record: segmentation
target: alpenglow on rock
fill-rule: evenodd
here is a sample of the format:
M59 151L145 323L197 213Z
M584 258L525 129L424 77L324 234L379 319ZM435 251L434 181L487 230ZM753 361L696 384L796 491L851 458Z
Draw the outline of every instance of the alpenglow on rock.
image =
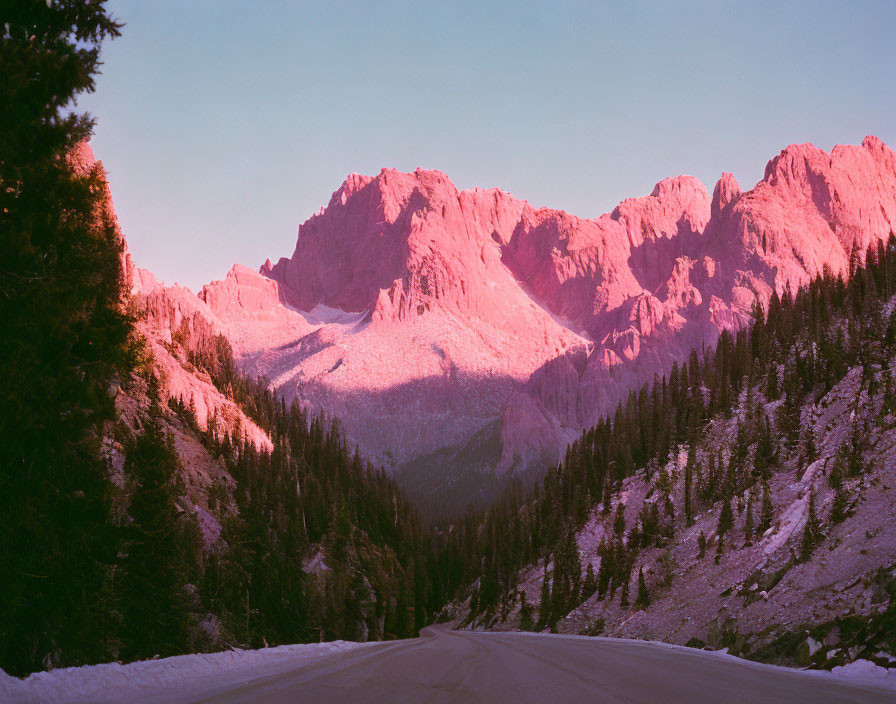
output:
M559 460L566 443L613 408L629 392L686 359L691 350L714 345L721 331L747 324L754 305L805 283L825 269L848 276L850 263L896 229L896 155L880 140L868 136L860 146L836 146L829 154L809 144L789 146L768 163L763 180L744 193L732 175L724 173L711 194L697 178L681 176L660 181L649 196L625 200L611 212L593 220L527 204L498 189L460 191L439 171L398 172L386 168L374 177L351 174L320 212L300 226L294 254L256 272L237 266L222 280L203 287L198 302L218 329L229 336L246 370L265 375L282 395L339 418L350 440L418 491L432 491L444 485L472 497L476 492L475 476L461 489L458 474L483 471L504 476Z

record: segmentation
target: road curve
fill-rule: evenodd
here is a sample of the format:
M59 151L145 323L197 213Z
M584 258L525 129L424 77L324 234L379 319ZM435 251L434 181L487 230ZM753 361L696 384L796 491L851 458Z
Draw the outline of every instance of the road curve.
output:
M554 702L699 704L776 703L798 704L895 702L896 694L890 691L839 681L831 676L788 670L741 661L695 650L633 641L511 633L472 633L433 627L425 629L419 639L390 642L335 654L307 665L228 688L193 701L211 704L232 704L248 702L338 704L385 703L426 703L549 704Z

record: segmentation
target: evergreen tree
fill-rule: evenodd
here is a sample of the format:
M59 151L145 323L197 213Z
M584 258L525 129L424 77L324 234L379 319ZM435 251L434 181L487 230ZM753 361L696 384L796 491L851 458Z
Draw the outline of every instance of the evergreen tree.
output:
M717 528L717 533L720 537L733 527L733 513L730 500L723 500L719 517Z
M123 310L123 244L110 212L101 205L105 182L100 165L88 170L71 151L91 134L92 118L66 112L80 94L93 91L102 40L118 36L120 25L110 18L102 2L56 1L51 3L18 1L4 8L3 38L0 42L0 207L0 316L4 330L0 338L0 558L0 667L12 675L24 675L43 666L77 665L110 657L106 639L107 617L102 596L116 557L116 542L107 516L105 466L98 453L103 422L113 417L112 395L118 390L114 374L128 375L134 356L128 341L133 323Z
M865 468L862 455L864 444L863 434L860 429L858 415L853 422L850 438L846 446L846 464L847 474L850 478L858 476L864 472Z
M557 621L567 613L568 593L567 595L568 576L565 571L566 565L562 555L559 551L555 556L554 563L551 596L550 615L548 621L552 631Z
M612 577L613 567L611 563L613 558L613 552L611 547L602 539L598 549L598 554L600 557L600 563L597 577L598 589L598 599L603 599L609 587L610 581Z
M597 590L597 579L592 565L590 561L587 567L586 574L582 589L582 600L584 601L590 598Z
M617 508L614 520L614 531L618 537L624 534L626 526L625 515L625 506L621 501L617 506Z
M784 446L788 449L792 449L797 446L801 427L801 405L799 396L792 377L789 377L785 392L785 397L777 412L777 424L784 441Z
M831 487L837 489L843 484L847 470L847 454L845 446L841 445L836 454L830 475L828 479Z
M521 594L520 613L520 630L525 631L532 631L534 628L534 623L532 617L532 608L526 599L525 594Z
M480 614L479 605L479 588L477 584L473 589L470 600L470 611L471 617ZM398 632L393 623L389 632L392 633Z
M821 529L816 513L815 504L815 492L813 491L809 495L808 514L802 540L800 559L804 561L809 558L813 549L820 541L822 536Z
M127 453L125 472L135 484L128 511L133 521L125 530L123 575L120 586L122 619L121 634L123 658L132 659L173 655L186 649L188 612L184 588L192 571L198 567L199 540L194 523L180 522L175 505L178 478L182 470L172 439L164 434L155 418L150 418L132 448Z
M778 381L778 370L776 364L771 364L769 367L766 390L766 398L770 401L777 400L780 396L780 389Z
M638 594L636 602L636 606L642 609L649 607L649 597L643 573L643 569L639 567L638 584Z
M836 524L840 523L847 518L847 509L849 496L844 482L840 482L836 487L835 494L831 514L831 523Z
M398 586L398 594L396 602L395 635L398 639L403 639L412 636L411 627L410 608L407 585L405 579L400 579Z

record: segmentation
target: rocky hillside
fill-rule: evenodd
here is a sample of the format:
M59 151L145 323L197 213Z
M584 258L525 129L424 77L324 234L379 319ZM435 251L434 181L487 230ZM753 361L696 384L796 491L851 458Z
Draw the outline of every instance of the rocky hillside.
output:
M784 462L768 483L774 523L759 533L761 490L746 491L735 498L732 526L725 534L722 555L717 564L720 505L695 514L693 524L676 532L673 538L643 551L633 566L627 606L620 605L622 590L601 596L596 593L556 622L557 632L645 639L728 648L733 652L772 660L789 659L804 665L819 652L818 663L843 664L860 654L889 660L896 642L879 645L890 650L883 656L857 639L868 623L886 613L896 592L896 529L890 520L896 488L896 417L889 413L880 424L882 396L871 402L861 391L861 369L853 368L844 380L816 403L802 408L803 421L820 439L818 460L801 469L797 461ZM677 460L666 465L662 473L649 476L643 471L624 481L606 510L598 506L576 536L576 548L583 568L599 573L602 552L615 537L614 526L620 504L627 526L639 526L639 518L656 505L662 516L667 494L678 508L683 504L684 469L688 455L685 449ZM840 448L847 443L857 417L859 424L873 427L864 457L869 471L843 481L848 495L843 522L831 520L838 492L829 482ZM742 405L732 420L713 424L700 448L707 453L734 445L738 420L749 411ZM545 568L543 560L520 575L519 593L530 603L533 615L538 613ZM800 559L812 495L815 515L825 535L809 560ZM519 606L508 609L505 620L487 624L496 628L520 627ZM639 573L643 575L648 600L642 609L637 603ZM766 413L772 414L781 402L761 403ZM748 503L753 527L746 532ZM549 583L553 563L547 565Z
M818 282L792 306L772 307L768 319L720 350L736 359L738 348L768 353L772 362L737 368L748 373L728 406L718 403L711 379L720 359L681 370L698 395L685 392L670 407L674 420L656 419L647 464L619 475L603 449L615 446L598 439L606 428L590 431L568 454L564 465L548 477L532 508L517 512L529 527L497 544L495 556L531 544L536 560L497 585L494 577L479 577L469 599L457 607L470 627L552 629L562 632L649 639L719 649L765 661L831 667L862 658L886 667L896 661L896 527L891 519L896 493L896 299L888 301L896 241L891 239L890 249L873 256L874 277L861 268L850 286ZM608 470L603 491L589 493L587 475L599 475ZM686 416L708 399L708 421L688 421ZM632 406L612 419L615 426L626 426ZM663 427L671 424L673 441L663 450ZM673 395L679 377L677 368L668 388ZM488 558L495 560L497 577L501 581L501 557ZM540 526L530 515L547 517Z
M558 460L564 446L611 409L633 388L684 360L692 349L712 348L722 330L736 330L749 320L753 305L800 286L825 270L846 274L852 258L896 229L896 155L879 140L868 136L860 146L837 146L829 154L808 144L789 146L768 164L764 178L745 193L730 174L723 174L711 196L698 180L685 176L660 181L649 196L625 200L612 212L593 220L530 205L496 189L460 191L441 172L420 170L407 174L385 169L375 177L350 175L324 208L300 227L293 256L262 266L260 275L239 267L198 294L231 342L244 369L268 377L280 394L343 419L347 434L368 455L397 470L403 483L423 495L447 487L468 501L494 469L500 475Z

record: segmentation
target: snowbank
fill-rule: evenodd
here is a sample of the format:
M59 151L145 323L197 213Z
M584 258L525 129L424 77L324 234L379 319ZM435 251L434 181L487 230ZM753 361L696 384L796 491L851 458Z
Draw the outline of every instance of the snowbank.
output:
M332 653L371 645L342 641L324 643L293 645L250 651L235 650L208 654L193 654L127 664L112 663L34 673L24 680L11 677L0 671L0 701L18 704L34 704L74 702L127 702L134 704L141 702L176 702L190 699L191 693L207 695L216 686L225 687L304 665Z
M871 685L896 690L896 669L882 667L867 660L857 660L844 666L837 666L832 669L832 674L838 677L858 683Z

